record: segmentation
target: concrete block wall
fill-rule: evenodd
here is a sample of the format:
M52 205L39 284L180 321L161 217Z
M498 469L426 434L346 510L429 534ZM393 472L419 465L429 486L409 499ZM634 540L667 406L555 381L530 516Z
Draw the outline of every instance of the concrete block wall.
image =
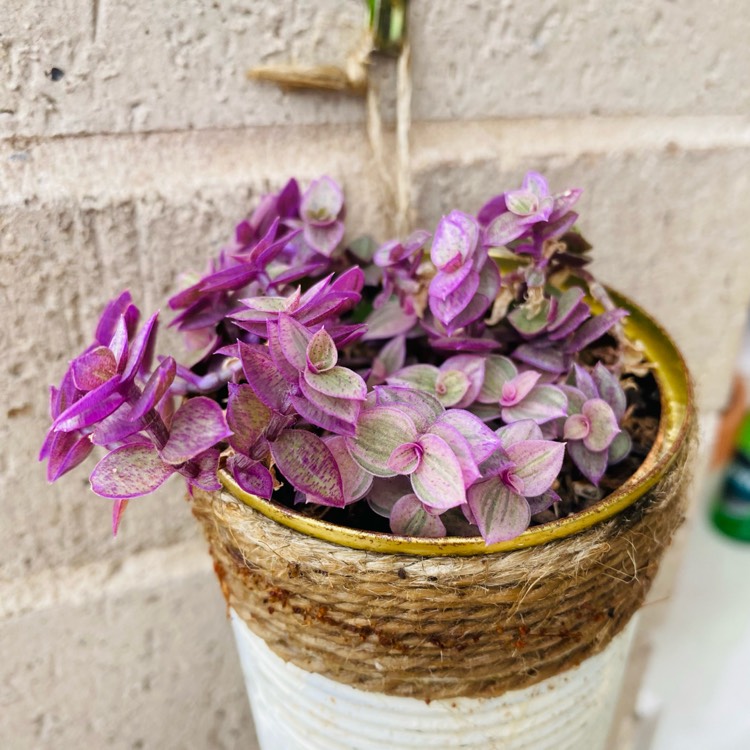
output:
M358 0L317 2L144 2L6 0L0 45L0 344L5 355L0 371L0 485L4 488L0 519L0 746L11 748L253 748L253 731L223 607L204 546L177 482L167 484L155 497L132 503L116 541L109 536L109 504L89 494L84 470L48 487L36 459L47 419L47 384L58 380L69 357L87 341L101 304L128 286L145 312L157 308L178 286L181 268L200 268L259 196L293 174L306 181L327 172L345 184L350 225L384 240L391 210L379 183L365 134L363 101L342 94L290 93L244 79L247 67L268 62L343 64L357 41L364 11ZM750 96L743 72L750 69L749 20L742 0L721 0L721 10L693 0L677 4L639 1L617 10L610 3L543 0L537 4L414 0L410 18L413 55L412 184L418 223L429 228L452 206L471 210L533 168L547 173L554 187L584 187L582 228L595 245L599 275L654 312L681 344L698 382L700 407L707 416L722 408L750 293L745 244L750 232ZM378 62L386 119L392 118L391 63Z

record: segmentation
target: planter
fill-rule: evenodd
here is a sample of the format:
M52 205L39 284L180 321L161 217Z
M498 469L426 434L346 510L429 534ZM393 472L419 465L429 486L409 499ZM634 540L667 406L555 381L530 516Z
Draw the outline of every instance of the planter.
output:
M653 365L662 403L658 438L643 465L621 488L584 512L528 530L512 541L486 546L482 539L410 539L337 527L243 493L226 473L221 476L224 492L195 492L193 509L207 534L217 574L232 615L263 749L412 747L517 748L603 747L635 614L649 589L663 552L682 519L694 423L691 389L684 362L670 338L638 307L615 295L615 302L630 310L626 333L641 343Z

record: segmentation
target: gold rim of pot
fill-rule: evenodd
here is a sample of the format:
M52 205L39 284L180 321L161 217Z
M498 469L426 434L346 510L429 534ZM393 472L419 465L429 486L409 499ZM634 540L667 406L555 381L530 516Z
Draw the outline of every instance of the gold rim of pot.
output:
M219 478L223 486L235 497L272 520L307 535L352 548L382 553L394 553L431 556L488 554L534 546L575 534L617 514L638 500L662 478L673 462L687 437L693 412L693 395L687 368L681 353L663 328L637 305L620 294L609 292L617 305L628 310L629 315L624 324L625 332L629 339L643 347L647 360L651 363L660 394L661 414L657 437L651 451L637 470L616 490L592 506L573 515L530 528L512 540L486 545L481 537L462 538L452 537L433 539L400 536L354 529L311 518L288 508L263 499L242 490L227 471L220 469Z

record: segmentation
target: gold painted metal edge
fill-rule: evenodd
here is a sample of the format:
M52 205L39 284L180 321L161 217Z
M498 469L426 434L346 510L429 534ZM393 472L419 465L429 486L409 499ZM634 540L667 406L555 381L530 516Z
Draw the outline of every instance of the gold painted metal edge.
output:
M233 496L270 519L301 533L347 547L381 553L433 556L465 556L503 552L534 546L573 535L617 514L638 500L662 478L675 459L687 437L693 417L693 394L687 367L681 353L664 329L640 307L622 295L609 290L615 304L628 310L629 315L625 322L625 332L630 339L642 346L647 358L654 365L654 374L660 390L661 414L658 436L649 454L635 473L618 489L591 507L574 515L528 529L515 539L486 546L482 537L430 539L398 536L354 529L311 518L290 509L245 492L224 469L219 471L219 479L224 488Z

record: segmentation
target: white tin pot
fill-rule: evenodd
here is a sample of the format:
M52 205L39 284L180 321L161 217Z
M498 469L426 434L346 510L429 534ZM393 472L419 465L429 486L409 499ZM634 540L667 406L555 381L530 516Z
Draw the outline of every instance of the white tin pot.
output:
M608 734L637 617L602 651L578 666L524 689L511 691L494 698L461 698L426 701L359 690L283 661L232 611L232 624L245 678L261 750L435 750L460 748L472 750L602 750Z

